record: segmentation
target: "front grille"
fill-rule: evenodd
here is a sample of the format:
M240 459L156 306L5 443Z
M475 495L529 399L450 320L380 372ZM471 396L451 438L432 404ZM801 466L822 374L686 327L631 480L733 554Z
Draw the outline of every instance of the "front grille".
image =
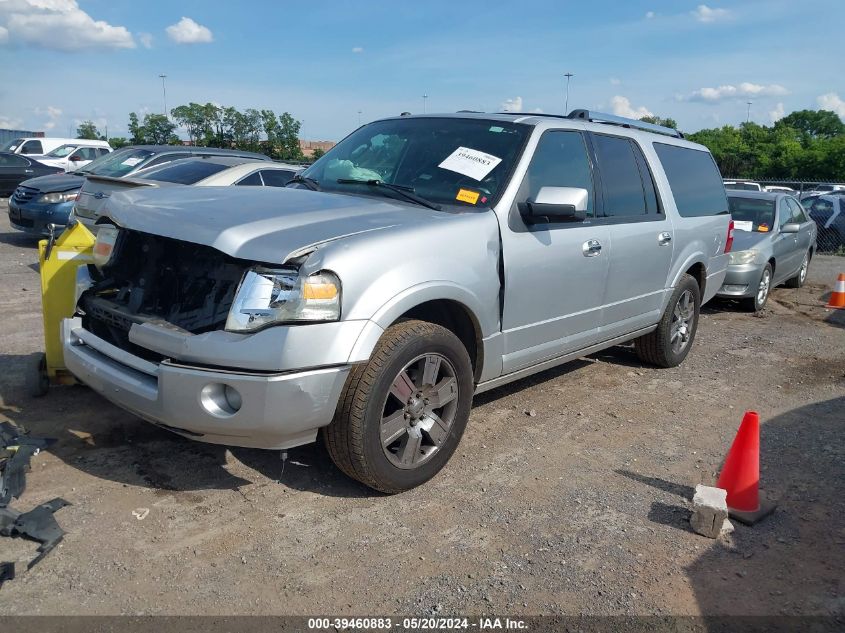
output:
M133 231L122 231L117 243L113 262L101 272L104 277L83 295L80 301L84 327L122 349L152 360L161 360L128 342L128 332L133 324L150 321L165 322L169 325L195 334L222 329L239 283L249 263L228 256L209 247Z
M13 197L16 202L27 202L31 200L34 196L40 192L36 189L28 187L20 186L13 192Z

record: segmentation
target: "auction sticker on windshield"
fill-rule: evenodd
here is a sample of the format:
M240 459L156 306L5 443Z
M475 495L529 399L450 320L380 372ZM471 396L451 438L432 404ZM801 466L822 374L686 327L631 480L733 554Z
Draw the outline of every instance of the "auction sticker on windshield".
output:
M753 221L740 221L734 220L734 228L738 230L747 231L749 232L753 230Z
M476 204L481 193L461 188L456 196L456 200L469 203L470 204Z
M484 178L501 162L501 158L474 149L463 147L459 147L437 166L441 168L445 169L465 175L474 179L480 181Z

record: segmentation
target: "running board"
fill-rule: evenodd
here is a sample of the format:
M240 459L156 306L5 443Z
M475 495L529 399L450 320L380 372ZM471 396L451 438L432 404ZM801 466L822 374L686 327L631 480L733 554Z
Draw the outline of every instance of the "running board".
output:
M478 384L475 390L476 395L521 379L579 358L634 339L654 331L658 325L653 325L630 333L607 340L602 342L531 366Z

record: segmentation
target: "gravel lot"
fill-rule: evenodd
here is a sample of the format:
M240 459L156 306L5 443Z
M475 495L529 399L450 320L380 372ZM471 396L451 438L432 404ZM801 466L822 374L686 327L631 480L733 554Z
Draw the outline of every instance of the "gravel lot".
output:
M24 570L37 545L18 539L0 538L0 560L18 560L19 577L1 588L0 614L520 614L845 614L842 571L845 567L845 311L831 312L821 306L845 258L819 257L811 264L809 284L800 290L776 289L762 315L754 317L727 303L705 306L692 354L680 368L662 371L641 365L629 348L618 347L478 397L463 442L449 466L426 486L392 498L376 494L340 475L318 445L293 450L282 476L278 453L207 445L184 440L126 414L83 387L55 388L44 399L30 399L23 389L26 360L43 348L36 241L9 228L5 199L0 204L0 341L0 418L24 425L36 435L58 437L58 444L34 459L27 491L15 505L23 511L59 495L74 504L56 513L67 534L62 545L29 572ZM695 483L712 483L745 409L762 414L762 486L780 503L776 514L753 528L738 525L732 536L712 542L689 531L689 503ZM132 514L142 507L150 510L142 521Z

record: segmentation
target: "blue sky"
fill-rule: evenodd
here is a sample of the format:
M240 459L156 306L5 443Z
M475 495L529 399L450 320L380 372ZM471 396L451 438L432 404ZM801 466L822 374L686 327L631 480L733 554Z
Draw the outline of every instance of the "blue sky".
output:
M393 1L324 2L183 0L130 2L107 0L0 0L0 127L23 127L62 136L74 131L79 120L92 119L112 136L125 135L129 112L162 112L161 72L167 74L167 107L194 101L287 111L304 122L304 138L338 140L362 122L404 111L422 112L424 99L428 111L448 112L463 109L563 112L566 72L572 72L569 105L629 115L655 114L674 117L686 131L744 121L751 100L751 119L766 124L795 109L833 109L845 118L845 47L831 24L843 24L845 4L842 0L768 0L759 2L631 0L627 2L444 2L404 3Z

